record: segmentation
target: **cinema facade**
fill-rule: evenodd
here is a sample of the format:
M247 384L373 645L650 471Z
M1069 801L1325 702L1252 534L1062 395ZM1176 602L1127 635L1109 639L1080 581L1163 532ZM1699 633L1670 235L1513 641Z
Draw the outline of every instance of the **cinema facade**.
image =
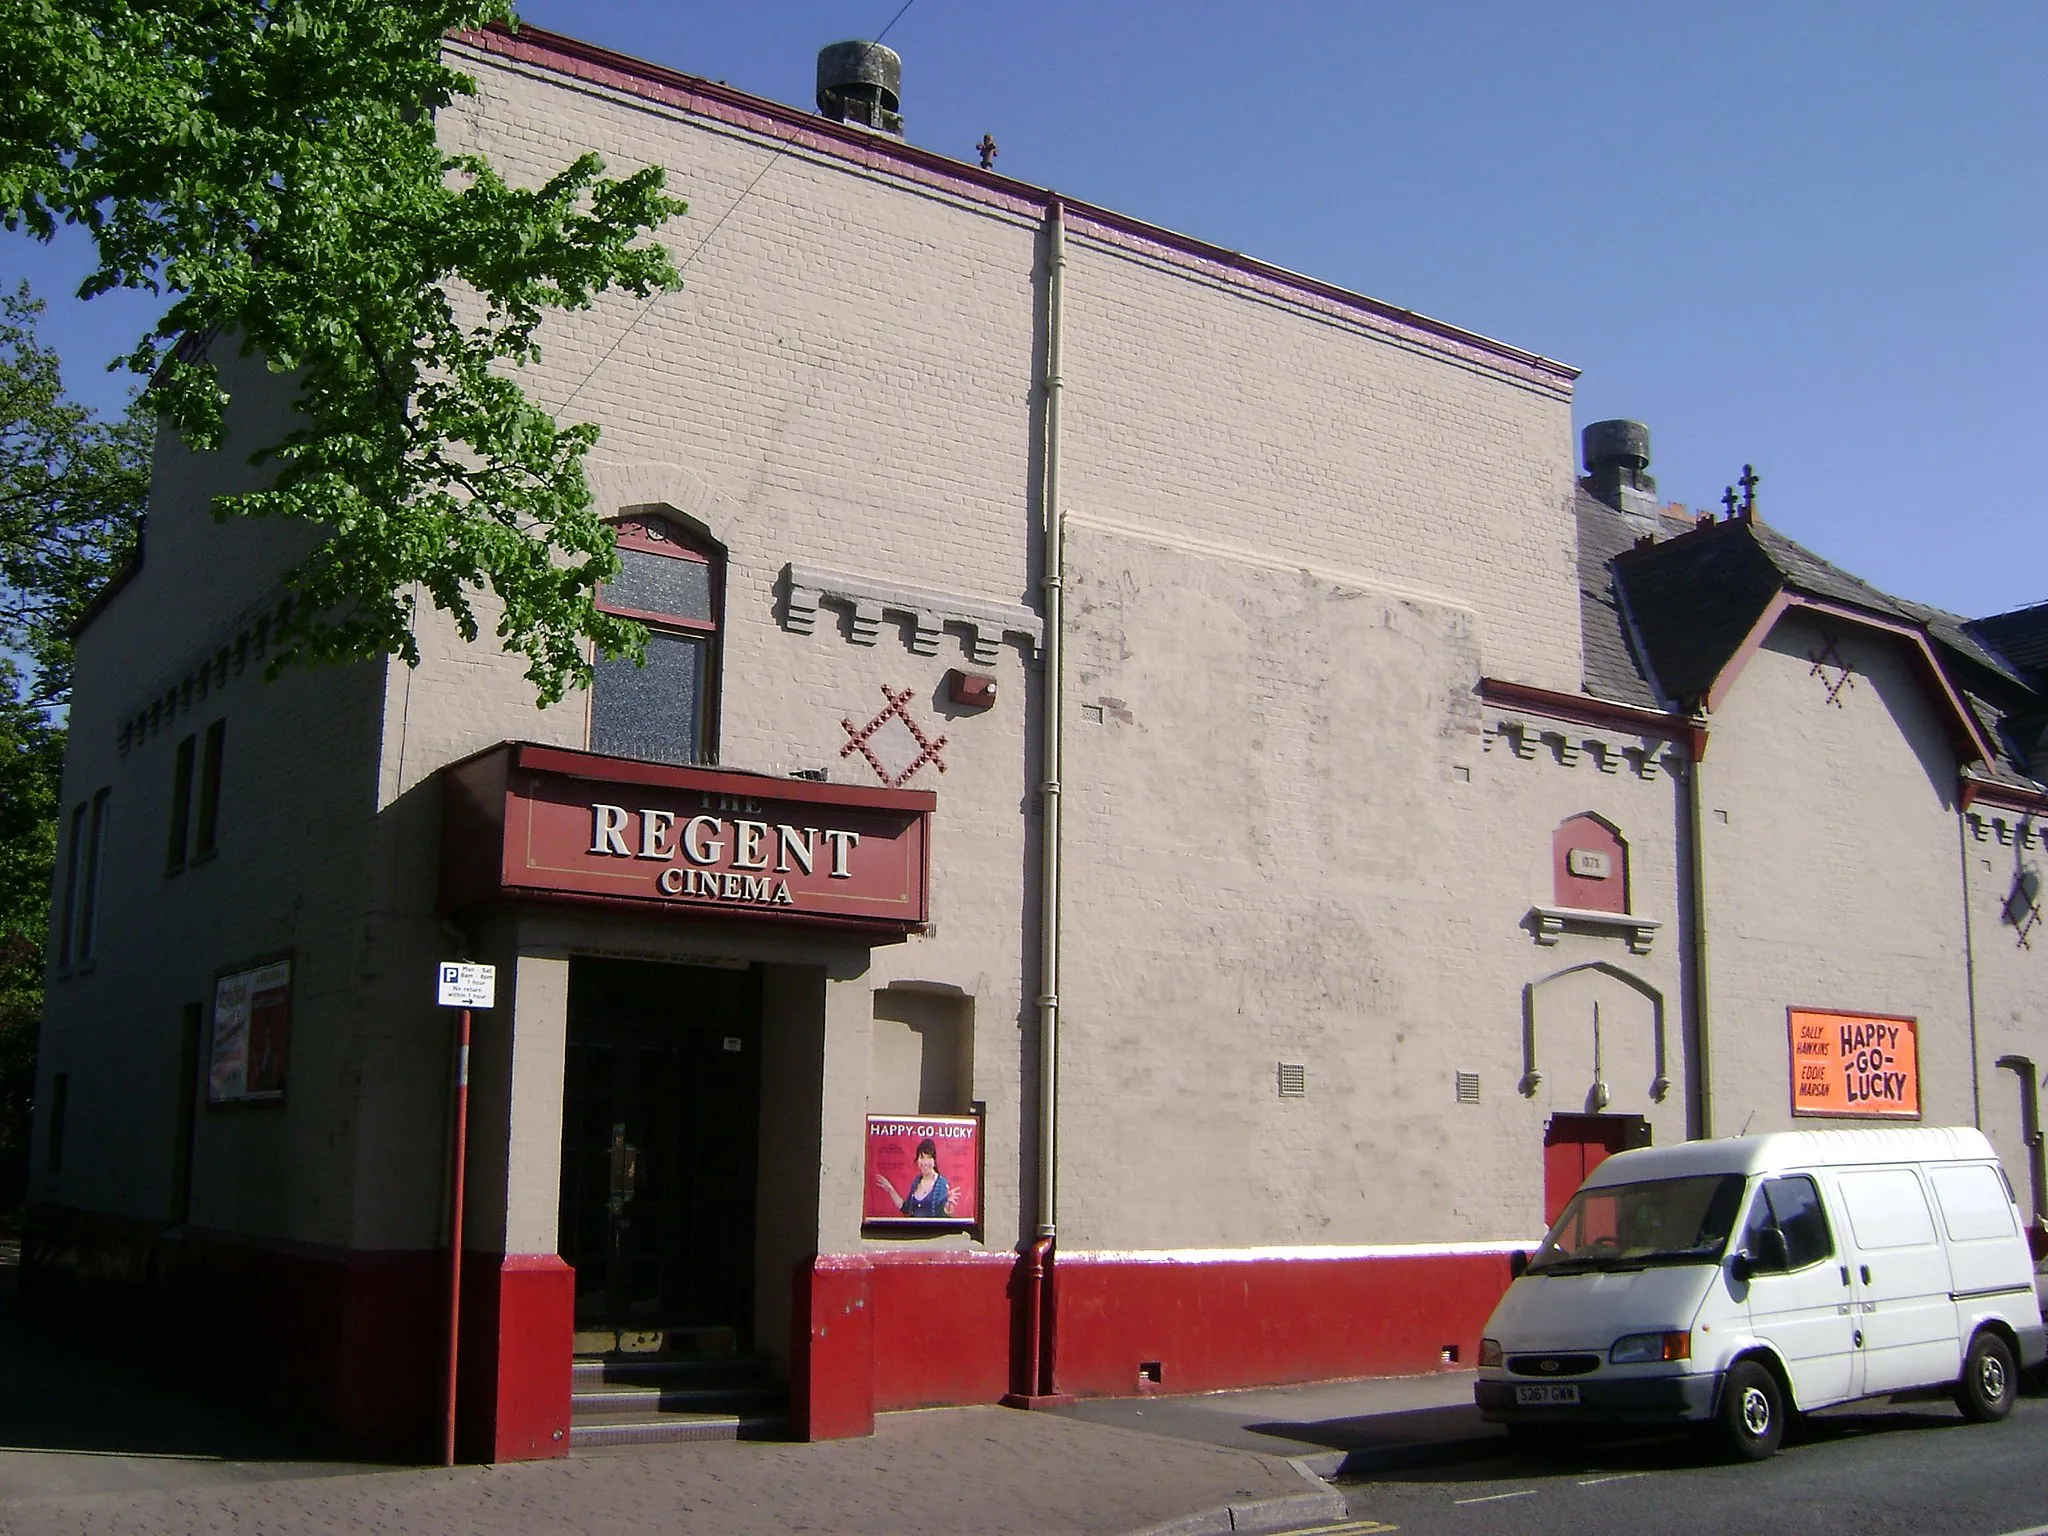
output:
M442 115L444 139L532 182L592 146L617 170L659 162L691 202L689 286L645 311L611 302L557 324L529 387L603 427L590 475L625 562L604 603L651 626L647 667L601 663L593 689L540 710L515 658L423 617L420 661L261 676L300 530L210 518L210 497L254 483L245 450L282 430L285 403L259 365L218 349L235 398L226 452L159 443L146 547L81 625L38 1107L26 1293L239 1366L363 1451L431 1455L441 1413L455 1016L434 1003L439 961L493 964L495 1005L473 1015L458 1396L464 1454L494 1461L567 1451L575 1364L699 1352L761 1360L800 1435L861 1434L883 1409L1237 1386L1466 1367L1508 1267L1591 1164L1621 1146L1820 1122L1982 1124L2041 1211L2039 1151L2022 1134L2047 1048L2037 933L2041 614L1968 622L1875 591L1783 538L1755 510L1698 520L1656 502L1641 428L1597 424L1579 474L1565 365L843 123L530 30L450 44L480 90Z

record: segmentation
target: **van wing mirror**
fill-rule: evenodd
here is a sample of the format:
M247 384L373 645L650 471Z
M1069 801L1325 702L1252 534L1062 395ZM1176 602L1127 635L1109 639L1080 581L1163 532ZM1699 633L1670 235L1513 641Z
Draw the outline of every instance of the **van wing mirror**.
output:
M1519 1279L1527 1272L1530 1262L1530 1256L1526 1251L1516 1250L1509 1255L1508 1264L1511 1279Z
M1738 1283L1747 1283L1752 1277L1755 1271L1755 1261L1753 1255L1745 1248L1733 1254L1729 1261L1729 1272L1732 1279Z

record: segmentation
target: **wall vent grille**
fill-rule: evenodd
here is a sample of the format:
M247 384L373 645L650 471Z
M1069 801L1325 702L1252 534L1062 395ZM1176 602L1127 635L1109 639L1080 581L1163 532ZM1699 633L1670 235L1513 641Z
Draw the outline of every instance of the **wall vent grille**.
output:
M1301 1099L1306 1097L1306 1064L1281 1062L1278 1066L1278 1093L1281 1098Z
M1477 1104L1481 1102L1480 1075L1474 1072L1457 1071L1455 1075L1456 1102L1463 1104Z

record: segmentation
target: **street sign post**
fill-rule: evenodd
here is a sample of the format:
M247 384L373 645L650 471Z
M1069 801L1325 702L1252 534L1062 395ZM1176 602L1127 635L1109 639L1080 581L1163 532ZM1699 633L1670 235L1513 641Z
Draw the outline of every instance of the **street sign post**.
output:
M495 981L495 966L445 960L437 967L437 1005L447 1007L491 1009L494 1005Z
M472 1008L492 1009L495 996L495 970L494 966L446 960L437 965L437 1006L459 1008L452 1128L449 1283L443 1439L443 1465L453 1467L455 1458L460 1302L466 1168L466 1136Z

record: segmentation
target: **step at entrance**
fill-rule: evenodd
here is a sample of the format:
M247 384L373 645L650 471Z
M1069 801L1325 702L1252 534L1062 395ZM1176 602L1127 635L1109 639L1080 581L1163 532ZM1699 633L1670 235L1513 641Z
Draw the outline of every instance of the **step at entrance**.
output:
M771 1382L766 1361L757 1357L611 1353L595 1358L579 1358L573 1363L571 1446L594 1446L776 1437L786 1432L787 1392Z

